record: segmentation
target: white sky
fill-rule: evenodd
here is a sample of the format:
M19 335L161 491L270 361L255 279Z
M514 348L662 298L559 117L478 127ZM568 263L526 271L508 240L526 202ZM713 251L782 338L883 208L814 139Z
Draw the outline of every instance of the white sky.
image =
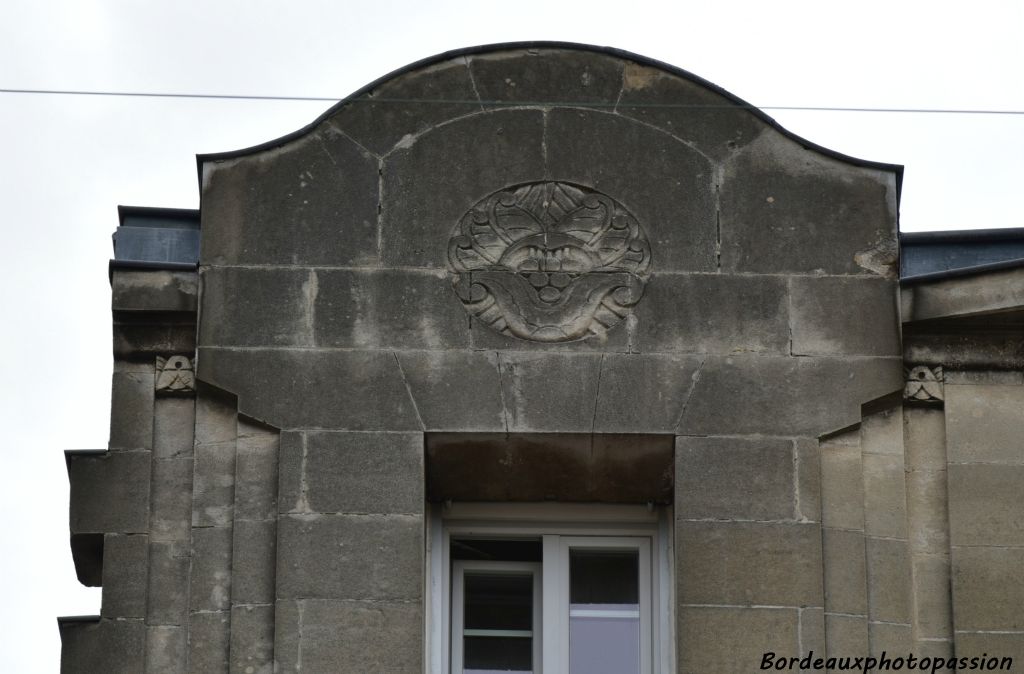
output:
M160 2L101 0L0 0L0 88L20 88L343 97L378 77L415 60L457 47L517 40L560 40L614 46L672 63L716 83L754 105L989 109L1024 110L1023 2L849 1L560 2L556 0L393 2L222 0ZM0 609L0 672L56 672L60 655L56 616L99 613L99 590L82 588L75 577L68 545L67 484L62 449L105 447L109 417L110 327L107 267L118 204L196 208L198 201L194 154L248 147L304 126L328 107L329 103L190 100L0 94L0 224L6 251L0 310L6 329L0 330L6 384L0 392L0 415L5 431L0 449L0 576L7 605ZM783 126L819 144L862 158L905 165L902 230L1024 226L1024 202L1019 198L1024 170L1024 116L799 112L770 112Z

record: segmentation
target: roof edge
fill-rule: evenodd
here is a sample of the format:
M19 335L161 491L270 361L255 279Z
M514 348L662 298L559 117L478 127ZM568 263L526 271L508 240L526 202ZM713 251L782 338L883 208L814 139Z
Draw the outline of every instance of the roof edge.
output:
M790 131L760 109L711 82L686 70L658 60L613 47L558 41L520 41L487 44L450 50L410 63L375 80L342 99L304 127L272 140L242 149L213 153L198 154L196 158L200 192L203 180L202 172L204 163L233 159L276 148L307 134L343 106L388 81L404 74L461 56L466 56L513 49L561 49L596 52L634 61L640 64L660 69L698 84L749 110L755 116L785 136L805 148L850 164L894 173L896 177L897 205L901 197L904 166L900 165L863 159L844 154L817 144Z
M1015 259L968 267L963 267L900 278L900 287L911 286L919 283L979 275L987 273L1024 267L1024 258Z

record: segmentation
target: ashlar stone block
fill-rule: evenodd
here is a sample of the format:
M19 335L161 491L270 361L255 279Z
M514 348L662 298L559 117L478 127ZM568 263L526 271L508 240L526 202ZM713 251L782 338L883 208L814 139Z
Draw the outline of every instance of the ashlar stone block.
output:
M325 672L375 672L401 674L421 674L423 666L423 619L421 603L415 602L370 601L366 602L307 600L301 603L301 653L302 671Z
M1018 546L1024 546L1024 465L967 464L949 466L949 515L950 535L954 545Z
M203 319L200 323L199 340L201 344L219 346L314 346L313 324L318 293L318 277L316 271L307 269L210 267L200 270L203 283L202 306Z
M439 271L387 270L322 270L317 272L318 289L314 300L316 345L324 347L369 348L447 349L469 347L468 315L462 306L447 274Z
M113 450L147 450L153 447L154 389L154 372L133 372L115 371L112 376L111 403L111 416L109 448Z
M798 355L860 355L893 356L900 355L899 319L897 313L897 300L898 286L894 280L878 278L832 277L790 277L789 284L791 296L793 341L792 352Z
M544 174L544 113L540 110L493 110L461 118L410 139L408 143L392 152L383 163L381 229L381 251L383 263L388 266L446 269L449 240L456 225L470 207L496 190L542 178Z
M279 598L306 598L420 601L422 588L423 540L423 516L395 515L315 515L284 515L278 521L278 568L277 589ZM388 565L379 564L381 559L390 560Z
M320 433L306 433L306 448L303 477L304 493L308 512L336 513L403 513L422 514L424 501L423 486L423 436L418 433Z
M880 170L854 166L799 146L796 142L777 133L765 133L726 161L720 199L721 266L726 271L891 276L895 274L896 252L896 207L895 176Z
M1024 566L1024 548L969 547L953 546L952 551L952 580L954 628L958 631L1024 631L1024 584L1020 583L1021 570Z
M148 552L148 535L130 535L108 534L104 537L103 566L102 617L110 618L142 618L146 617Z
M638 354L606 354L600 362L600 377L594 429L598 433L673 433L678 420L694 386L694 379L703 359L698 356L663 354L652 355Z
M739 674L759 670L764 654L770 652L787 658L799 653L798 636L798 609L701 607L680 606L677 611L678 630L677 655L680 672L699 672L711 674Z
M385 155L397 145L428 131L436 125L482 109L475 90L467 61L463 56L418 68L378 82L336 110L329 120L329 124L377 155Z
M824 605L827 612L867 616L867 584L864 537L861 532L827 528L822 528L822 541L824 565Z
M329 127L321 127L283 145L239 158L205 162L202 169L203 181L202 235L200 257L202 265L280 264L285 265L356 265L376 263L378 258L377 214L378 198L378 159L361 146Z
M383 430L406 431L422 429L394 355L390 352L290 350L285 349L241 351L205 348L201 350L198 377L237 394L241 412L279 428L323 428L343 430Z
M676 441L676 490L675 513L679 519L722 519L795 520L795 495L793 442L787 439L751 438L678 437Z
M971 462L983 462L1024 465L1024 435L1021 431L1020 413L1024 406L1024 386L951 386L945 386L945 404L948 459L950 463Z
M596 354L549 353L533 352L508 352L498 355L508 430L520 432L540 431L553 432L588 432L594 429L601 355Z
M791 524L736 522L680 522L676 523L676 579L680 603L688 604L768 605L773 606L821 606L823 602L822 592L821 533L817 524Z
M604 193L621 204L636 218L646 234L652 253L652 271L716 271L716 235L714 171L707 159L694 149L663 132L631 119L599 110L565 109L554 108L548 113L546 131L547 175L558 180L584 185Z
M403 351L397 353L397 358L424 427L429 431L502 431L506 429L497 353L491 352L450 351Z
M534 105L548 107L557 104L585 104L612 107L617 99L622 85L623 60L612 56L568 49L516 49L477 54L468 57L475 84L485 107L501 104Z
M766 122L753 111L742 107L736 102L709 87L708 83L667 72L663 69L635 63L627 62L624 69L622 93L615 110L620 114L633 117L660 128L691 145L713 160L720 161L747 145L767 128Z
M645 289L643 297L634 310L637 320L635 349L644 352L734 353L752 353L788 354L790 345L789 300L785 278L769 276L698 274L658 274L657 270Z

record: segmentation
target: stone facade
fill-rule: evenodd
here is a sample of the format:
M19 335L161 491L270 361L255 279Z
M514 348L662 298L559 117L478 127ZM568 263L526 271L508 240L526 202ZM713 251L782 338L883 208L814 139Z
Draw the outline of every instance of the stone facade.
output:
M633 55L562 44L484 48L432 59L379 81L292 136L238 153L201 157L201 251L197 268L113 268L114 367L110 447L104 452L69 453L72 546L81 581L104 586L100 617L61 620L65 672L428 672L427 529L431 511L447 500L653 503L672 512L674 656L678 673L755 672L763 654L970 656L984 652L1024 660L1024 516L1018 495L1024 486L1024 348L1020 332L1024 274L1015 269L900 286L896 265L899 167L853 160L808 144L706 81Z

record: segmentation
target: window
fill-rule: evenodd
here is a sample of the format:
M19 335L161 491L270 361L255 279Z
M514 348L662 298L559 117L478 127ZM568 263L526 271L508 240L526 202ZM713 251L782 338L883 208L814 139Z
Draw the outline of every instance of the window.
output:
M544 674L665 674L675 671L672 659L672 595L668 509L626 506L549 504L459 504L434 508L430 522L428 652L431 674L490 674L498 672Z

